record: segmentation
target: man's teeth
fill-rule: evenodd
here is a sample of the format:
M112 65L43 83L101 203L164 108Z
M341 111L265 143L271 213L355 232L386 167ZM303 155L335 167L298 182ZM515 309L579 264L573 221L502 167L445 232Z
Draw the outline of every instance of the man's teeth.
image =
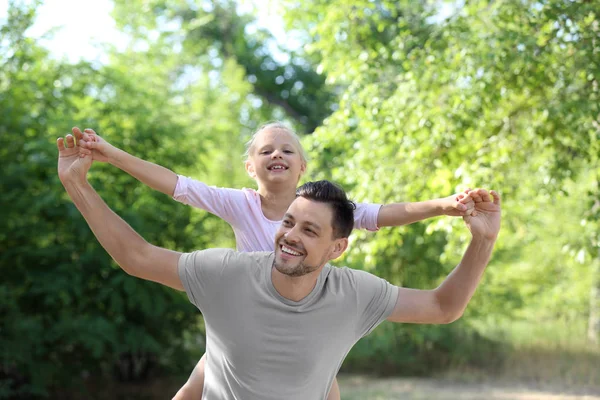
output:
M285 246L282 246L282 251L288 254L290 254L295 256L299 256L302 254L300 253L295 251Z

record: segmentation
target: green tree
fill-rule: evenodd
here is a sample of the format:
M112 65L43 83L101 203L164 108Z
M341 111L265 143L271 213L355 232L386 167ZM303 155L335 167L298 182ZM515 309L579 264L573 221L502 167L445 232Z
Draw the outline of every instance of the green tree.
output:
M246 79L251 83L253 98L264 105L259 116L261 120L289 118L302 132L311 133L331 113L335 105L335 95L325 85L325 77L315 71L313 66L318 63L319 56L309 56L301 49L284 49L266 28L258 26L254 16L240 12L238 2L231 0L216 0L205 2L200 7L184 1L153 0L149 1L115 1L115 18L122 28L144 42L150 41L156 37L178 47L185 60L180 60L180 64L189 68L213 71L215 77L230 60L243 68ZM256 123L248 120L250 126ZM140 13L140 9L147 12Z
M578 217L586 220L584 249L588 266L598 253L598 221L597 216L599 135L598 122L598 8L591 2L546 1L454 3L454 13L445 19L436 12L437 3L372 1L354 2L286 1L289 26L312 32L311 50L323 54L321 66L331 82L347 87L340 97L339 107L307 141L318 164L315 176L332 178L351 188L356 199L378 201L426 199L481 184L499 188L505 199L505 226L495 259L508 261L516 257L524 246L510 239L514 232L522 232L531 219L520 208L534 212L534 207L544 204L544 198L557 196L571 178L585 185L587 210ZM448 220L437 220L366 240L360 235L346 260L375 269L397 283L412 285L433 285L448 272L443 266L457 261L458 239ZM520 293L504 289L498 299L518 307L524 304ZM486 275L493 281L505 272L504 266L495 261ZM597 273L587 268L587 283ZM588 178L581 180L575 176L583 172ZM478 307L471 307L468 312L476 314ZM593 306L586 314L597 315Z
M123 54L114 53L109 65L71 64L54 60L25 33L35 19L36 4L11 3L8 21L0 30L0 106L3 116L0 122L0 157L2 161L0 206L4 209L0 234L0 269L3 275L0 290L7 300L0 307L0 397L42 395L51 389L77 384L82 378L102 371L127 380L144 378L155 369L191 368L195 360L183 352L183 332L196 326L198 313L181 293L127 276L110 259L97 242L62 188L56 176L56 138L67 133L72 124L94 128L113 143L141 157L190 175L216 173L212 178L226 185L246 180L241 161L241 139L244 132L238 116L249 103L246 99L249 88L239 67L231 64L224 65L218 83L204 75L190 84L178 86L184 73L174 61L176 54L163 52L164 46L141 51L130 48ZM143 186L125 174L107 166L94 165L91 175L92 184L113 208L150 242L181 251L232 243L230 229L223 223L205 213L199 213Z

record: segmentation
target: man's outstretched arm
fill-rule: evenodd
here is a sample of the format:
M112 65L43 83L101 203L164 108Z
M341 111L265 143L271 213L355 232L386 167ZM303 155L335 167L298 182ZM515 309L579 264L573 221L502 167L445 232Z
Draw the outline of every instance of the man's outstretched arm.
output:
M68 135L66 139L66 147L64 138L57 139L57 146L59 151L58 170L59 177L69 195L78 209L85 219L99 242L123 270L129 274L144 279L154 281L179 290L184 289L179 277L177 268L180 253L168 250L154 246L147 242L138 234L123 220L108 207L87 181L87 174L92 162L91 156L83 154L75 144L72 136Z
M469 192L469 196L474 200L475 207L472 215L464 217L466 223L472 234L472 239L459 265L452 271L439 287L433 290L420 290L404 288L399 288L396 305L388 320L394 322L439 324L453 322L462 315L475 291L486 267L491 257L492 252L500 227L500 196L495 192L478 189Z

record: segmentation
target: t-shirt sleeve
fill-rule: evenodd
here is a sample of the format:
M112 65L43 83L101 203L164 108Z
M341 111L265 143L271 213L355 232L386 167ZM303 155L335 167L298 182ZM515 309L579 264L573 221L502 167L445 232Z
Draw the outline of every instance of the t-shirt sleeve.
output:
M245 195L241 190L228 188L220 188L213 186L209 186L202 182L180 175L178 175L178 179L174 193L172 198L180 202L205 210L221 218L230 224L235 226L236 218L241 215L244 215L244 204L246 201Z
M234 275L237 261L236 252L230 249L210 249L181 254L178 264L178 270L179 276L190 302L200 309L204 313L206 309L211 303L210 299L214 300L215 294L222 292L225 283L230 275Z
M396 304L398 292L398 288L385 280L364 271L354 270L357 294L358 317L357 330L358 337L362 337L370 333L373 329L390 316Z
M365 229L371 231L376 231L380 228L377 225L377 220L380 209L382 205L380 204L361 203L357 203L356 208L354 212L354 229Z

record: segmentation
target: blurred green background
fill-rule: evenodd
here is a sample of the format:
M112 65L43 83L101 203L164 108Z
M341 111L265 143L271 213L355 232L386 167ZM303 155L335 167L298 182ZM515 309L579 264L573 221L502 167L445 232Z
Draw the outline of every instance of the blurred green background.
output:
M447 379L487 379L514 382L547 382L591 391L600 389L600 98L600 4L595 1L465 1L285 0L242 8L234 0L115 0L112 16L127 42L106 44L106 62L71 61L53 55L28 32L43 1L10 1L0 31L0 398L93 398L122 385L129 388L123 398L132 398L150 383L169 382L151 392L158 398L168 398L183 383L204 350L203 319L182 294L126 275L110 260L68 198L57 177L55 140L75 126L92 128L125 151L211 184L226 187L255 187L243 169L243 144L258 126L271 119L285 120L300 132L311 157L306 180L327 178L341 183L356 201L381 202L427 200L479 185L499 190L504 200L503 228L491 263L463 319L446 326L383 325L355 346L341 371L379 376L432 376ZM469 237L460 219L436 218L406 227L354 233L349 252L336 263L370 271L400 286L435 288L458 262ZM215 217L172 201L108 165L94 165L89 178L108 204L151 243L180 251L234 245L231 229ZM256 9L271 6L287 36L282 39L257 20ZM343 398L350 398L352 383L341 379Z

